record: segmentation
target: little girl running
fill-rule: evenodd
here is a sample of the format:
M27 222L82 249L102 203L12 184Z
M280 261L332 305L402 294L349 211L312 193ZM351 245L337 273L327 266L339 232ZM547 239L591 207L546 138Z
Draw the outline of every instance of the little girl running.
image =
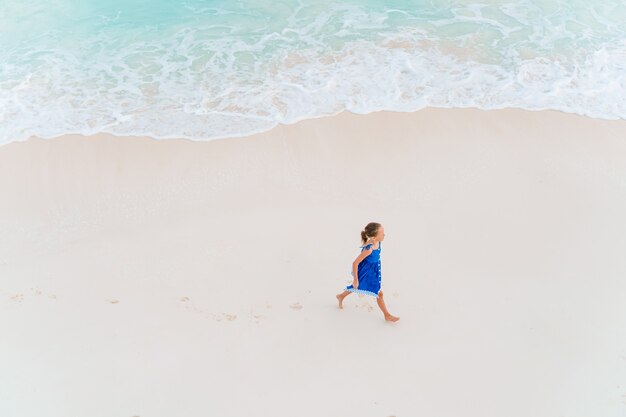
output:
M339 308L343 308L342 302L346 296L353 292L360 293L376 297L378 305L384 314L385 320L395 322L400 318L390 314L385 305L381 288L381 264L380 259L381 243L384 239L384 229L380 223L370 222L361 233L361 239L365 246L361 246L361 252L352 264L353 268L351 273L354 277L353 284L346 287L344 292L335 296L339 301Z

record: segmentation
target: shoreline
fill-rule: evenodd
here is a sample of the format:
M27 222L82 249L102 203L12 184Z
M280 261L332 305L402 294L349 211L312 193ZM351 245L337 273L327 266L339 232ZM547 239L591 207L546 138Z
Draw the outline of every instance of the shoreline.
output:
M485 108L477 107L443 107L427 106L411 111L387 110L376 110L366 113L358 113L345 109L333 114L303 117L290 123L283 123L276 121L273 127L263 130L231 136L224 136L209 138L194 138L186 136L159 136L148 134L129 135L127 134L117 134L104 131L100 131L87 134L75 132L46 137L37 135L32 135L28 138L24 140L15 141L4 143L0 143L0 148L11 143L24 142L31 140L50 140L70 136L74 136L91 137L99 135L103 135L121 138L149 138L155 140L186 140L192 142L209 142L217 140L234 139L246 138L269 133L281 126L292 126L310 120L332 118L342 114L347 114L357 116L366 116L372 114L387 113L408 114L412 114L423 111L441 110L448 111L480 111L484 112L501 111L513 111L547 113L559 113L592 119L601 121L618 122L626 121L626 119L615 117L610 118L606 117L598 117L566 110L550 108L530 109L532 108L518 107Z
M0 356L6 360L0 380L0 415L63 417L71 415L203 416L340 417L357 414L364 417L426 415L434 417L506 415L511 417L597 415L617 417L624 411L626 356L626 306L623 302L626 240L626 121L597 119L555 111L430 109L413 112L346 113L279 126L262 134L204 142L185 139L72 135L0 145L0 322L10 343L0 344ZM359 232L370 220L384 224L386 236L382 259L382 287L389 312L402 318L395 324L385 322L373 297L349 294L341 311L334 296L351 282L350 265L359 252ZM356 392L365 399L356 403L346 399Z

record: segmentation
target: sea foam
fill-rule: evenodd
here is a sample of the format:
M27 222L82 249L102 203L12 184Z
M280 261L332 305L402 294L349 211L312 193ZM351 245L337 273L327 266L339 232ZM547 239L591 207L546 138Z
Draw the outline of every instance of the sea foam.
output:
M502 3L458 1L398 1L391 7L383 1L286 1L282 2L248 1L110 1L105 5L91 0L78 3L67 0L33 1L6 0L0 15L0 89L0 145L34 136L49 138L68 133L91 134L101 132L123 135L204 140L247 135L305 119L335 114L344 110L362 114L382 110L409 112L425 107L553 109L606 119L626 119L626 5L616 0L601 2L530 0Z

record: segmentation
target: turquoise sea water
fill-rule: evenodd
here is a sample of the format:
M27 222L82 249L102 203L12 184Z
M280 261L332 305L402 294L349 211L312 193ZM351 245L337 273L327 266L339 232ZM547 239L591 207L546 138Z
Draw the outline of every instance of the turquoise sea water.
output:
M626 118L626 3L622 0L589 1L575 0L462 1L456 0L381 1L273 0L221 1L213 0L0 0L0 144L36 136L51 137L66 133L108 132L119 135L147 135L159 138L187 138L201 140L254 133L284 123L346 111L365 113L381 110L412 111L428 106L451 107L554 109L607 119Z

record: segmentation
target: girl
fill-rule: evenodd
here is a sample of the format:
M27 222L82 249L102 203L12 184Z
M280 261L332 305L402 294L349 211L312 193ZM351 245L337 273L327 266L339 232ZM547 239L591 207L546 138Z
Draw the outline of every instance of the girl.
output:
M361 246L362 250L353 263L353 269L351 273L354 277L353 284L346 287L344 292L335 296L339 301L339 308L343 308L342 302L344 298L352 292L366 294L377 298L377 303L384 315L386 321L396 322L400 318L390 314L385 305L381 288L381 264L380 259L381 243L385 236L383 227L380 223L370 222L361 233L362 242L366 245Z

